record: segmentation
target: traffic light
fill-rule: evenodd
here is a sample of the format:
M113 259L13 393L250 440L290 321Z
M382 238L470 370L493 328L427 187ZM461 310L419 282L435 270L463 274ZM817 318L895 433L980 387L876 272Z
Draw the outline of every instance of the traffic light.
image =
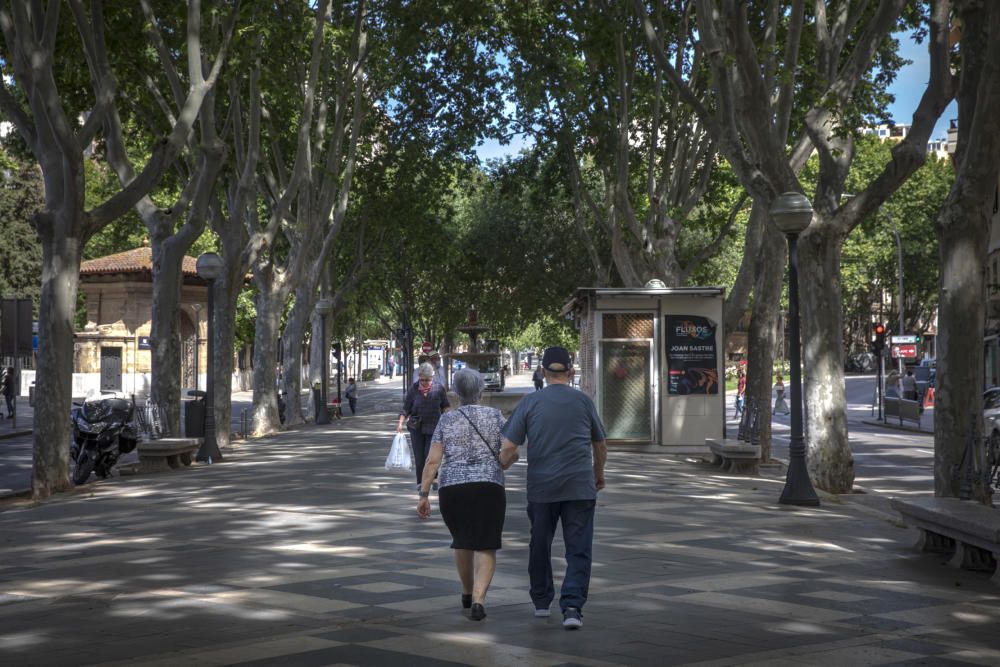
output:
M336 342L332 344L332 349L334 357L339 360L341 355L341 342Z
M880 323L875 325L874 329L875 337L875 341L873 344L873 352L876 354L881 355L884 349L886 329L884 325Z

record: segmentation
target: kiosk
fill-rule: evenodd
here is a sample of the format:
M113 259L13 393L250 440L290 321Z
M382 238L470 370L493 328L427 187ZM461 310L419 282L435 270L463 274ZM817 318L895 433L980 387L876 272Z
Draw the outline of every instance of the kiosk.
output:
M562 310L562 315L573 319L580 333L580 353L577 360L580 388L593 398L606 429L609 443L642 443L662 446L666 453L698 454L707 452L705 438L724 438L725 423L724 333L723 328L724 287L667 288L653 284L642 288L579 288Z

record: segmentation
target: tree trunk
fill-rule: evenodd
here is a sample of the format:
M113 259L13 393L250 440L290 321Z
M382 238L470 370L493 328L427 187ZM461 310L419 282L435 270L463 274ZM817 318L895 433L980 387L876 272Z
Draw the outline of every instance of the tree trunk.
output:
M985 470L985 451L980 437L982 433L983 333L985 324L983 267L986 261L989 233L988 219L983 208L967 198L956 187L940 213L938 228L940 258L937 374L939 391L935 394L935 445L934 490L936 496L959 497L963 486L979 502L988 502L988 492L980 479L962 479L964 472L981 473ZM963 459L971 456L971 467L962 469ZM976 406L971 414L966 406ZM971 437L973 447L966 452Z
M181 345L179 320L180 316L179 302L182 277L182 262L186 248L178 248L172 237L161 237L157 234L151 237L153 263L152 270L152 311L150 337L152 354L150 398L160 409L170 433L179 434L181 389Z
M761 242L751 319L748 335L748 365L746 393L759 409L758 434L761 447L761 459L766 462L771 459L771 425L772 409L771 396L773 365L777 339L780 313L780 301L785 262L785 243L781 234L770 225L765 225Z
M77 238L52 231L41 235L43 259L40 300L39 341L37 364L33 432L33 462L32 495L37 500L48 498L54 492L70 490L69 447L71 432L69 419L72 397L72 377L74 365L73 344L78 281L83 245ZM54 225L57 229L72 227L68 222L60 221Z
M243 272L238 262L230 263L226 262L226 270L222 277L215 282L214 316L215 358L208 361L215 373L214 394L214 403L216 431L216 440L220 448L230 445L232 413L232 386L235 331L235 318L238 296L243 285Z
M253 375L253 435L258 436L266 435L280 429L280 422L278 410L277 381L276 375L280 320L284 303L283 290L259 290L256 301L257 311L254 334ZM293 396L287 396L288 403L298 400L298 393Z
M332 330L331 323L334 317L330 314L325 318L327 323L325 335L322 327L323 317L313 311L310 316L311 339L309 371L310 387L322 382L322 375L324 360L324 354L329 355ZM313 420L316 418L314 404L310 402L310 409ZM327 366L327 381L329 382L331 367Z
M838 232L816 221L799 239L798 248L800 280L805 289L800 289L800 305L803 354L803 366L807 463L814 485L830 493L847 493L851 491L854 479L853 457L849 448L843 366L840 261L842 241Z
M313 289L299 287L296 291L294 303L286 321L281 341L283 349L283 372L284 388L289 399L294 396L297 400L289 400L286 409L286 425L294 425L303 423L305 418L301 408L301 401L297 398L301 396L302 380L302 346L306 326L313 311ZM312 285L312 280L307 280L308 284Z

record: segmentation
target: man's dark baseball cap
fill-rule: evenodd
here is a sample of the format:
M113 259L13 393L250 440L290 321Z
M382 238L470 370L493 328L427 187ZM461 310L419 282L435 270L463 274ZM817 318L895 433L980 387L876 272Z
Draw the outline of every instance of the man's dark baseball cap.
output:
M544 369L555 372L560 372L568 370L572 367L572 362L570 354L564 347L550 347L545 350L542 360L542 365Z

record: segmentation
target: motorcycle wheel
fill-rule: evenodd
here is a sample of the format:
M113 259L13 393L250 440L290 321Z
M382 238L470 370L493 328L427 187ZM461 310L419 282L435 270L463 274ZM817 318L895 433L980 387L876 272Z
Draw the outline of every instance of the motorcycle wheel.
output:
M75 485L81 485L87 482L94 467L95 461L90 451L85 449L80 452L72 476L72 480Z

